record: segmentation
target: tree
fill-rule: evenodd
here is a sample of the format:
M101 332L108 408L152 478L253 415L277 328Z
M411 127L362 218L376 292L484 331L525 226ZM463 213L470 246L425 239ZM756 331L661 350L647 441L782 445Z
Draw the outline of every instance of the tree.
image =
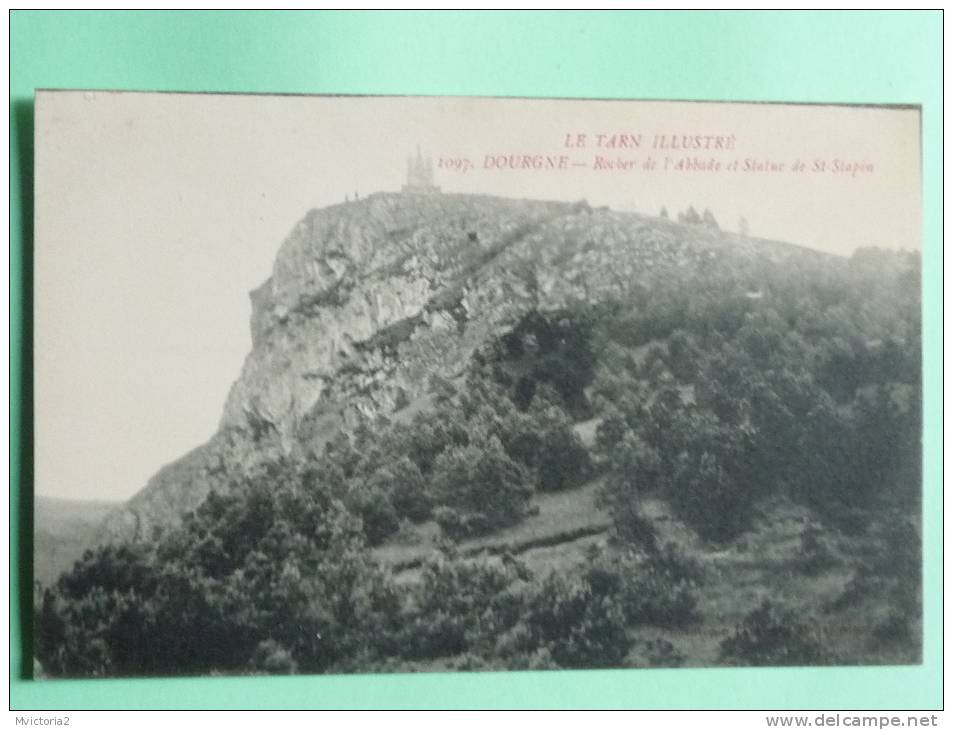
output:
M450 509L465 519L457 528L459 536L482 533L518 522L523 518L532 491L525 470L509 457L496 436L491 436L482 443L448 449L440 455L434 465L432 479L436 504Z
M534 422L540 439L538 462L538 481L540 489L544 491L557 491L577 486L587 474L590 462L587 450L573 428L572 421L561 408L549 406L534 413Z
M297 674L298 666L292 655L288 650L272 639L266 639L258 644L249 663L251 669L268 675L283 674Z
M566 310L551 312L534 311L524 316L516 327L497 341L494 346L495 372L498 381L510 387L513 400L522 411L528 408L539 388L546 386L553 388L568 411L579 418L588 415L589 407L584 391L593 378L596 360L592 345L593 313L587 308L571 308Z
M507 454L514 460L526 468L528 472L535 474L539 466L542 450L542 437L537 427L537 422L532 413L520 411L513 407L495 423L495 429L489 432L499 438Z
M589 580L574 580L552 573L544 579L529 601L523 622L524 640L524 651L544 649L559 666L570 668L620 667L633 642L627 635L625 615L612 587Z
M391 496L394 507L399 516L418 522L428 518L433 505L433 501L428 484L416 463L404 455L396 461L385 477L390 479L391 485Z
M585 580L599 593L614 594L629 625L681 626L696 620L696 588L703 574L699 566L683 557L670 542L669 543L657 550L647 551L624 545L620 550L599 550L590 555L584 569Z
M604 457L609 457L626 435L629 429L625 414L617 407L613 403L609 402L604 409L602 418L596 429L595 444L595 452Z
M401 652L409 658L430 658L450 656L476 650L486 657L495 654L497 640L523 616L524 590L532 576L521 564L476 562L460 559L449 550L424 564L420 583L403 616L401 635Z
M429 474L438 455L449 447L464 445L469 442L469 435L464 421L455 402L447 400L439 403L433 412L418 412L408 426L392 426L383 434L383 439L388 449L389 458L396 459L407 456L415 463L423 475Z
M668 353L667 360L669 368L674 376L681 382L688 383L695 381L701 358L701 353L688 334L683 330L676 330L668 339Z
M679 447L677 455L670 459L671 478L667 485L669 499L676 510L701 536L714 541L722 541L734 538L748 527L752 518L754 505L765 493L766 486L755 478L752 468L757 436L749 426L724 425L713 413L694 409L687 409L676 414L672 422L673 440Z
M758 608L749 613L737 628L733 635L723 641L721 645L722 657L733 664L763 666L819 665L826 664L829 660L823 644L812 625L802 620L792 611L765 600Z
M345 503L349 510L361 518L364 532L370 545L378 545L398 530L400 518L388 492L393 486L393 474L385 468L381 468L367 482L355 484L348 492Z
M44 595L37 614L37 654L46 670L61 676L142 675L249 671L265 665L321 673L347 657L394 651L388 644L397 610L393 592L386 578L367 555L361 525L322 483L282 462L265 466L232 485L226 493L214 493L178 527L166 532L158 544L106 546L91 552Z
M656 547L655 533L650 523L641 515L641 504L645 494L665 487L667 477L662 468L662 461L657 450L648 445L634 434L631 430L627 430L620 441L609 453L609 465L605 483L601 495L601 500L609 509L618 535L626 542L653 551Z
M56 584L44 591L36 613L34 653L51 676L103 676L138 673L147 656L148 646L143 624L149 613L146 603L157 588L151 551L144 545L106 545L87 552ZM116 652L112 651L115 639L121 640Z
M678 214L678 221L681 223L692 224L692 225L702 223L702 218L691 204L687 210Z

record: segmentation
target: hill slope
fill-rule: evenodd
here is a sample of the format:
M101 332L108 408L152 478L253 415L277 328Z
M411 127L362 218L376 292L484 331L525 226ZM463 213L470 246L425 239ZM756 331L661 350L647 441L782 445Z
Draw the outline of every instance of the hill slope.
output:
M156 475L141 493L109 517L99 538L141 538L96 549L42 596L36 608L37 657L53 676L656 666L873 664L919 661L921 645L920 524L920 263L916 254L864 249L845 259L693 225L571 204L459 196L375 195L365 201L308 213L283 245L270 279L252 295L253 348L228 398L217 435Z
M710 280L716 270L737 271L753 260L824 256L795 246L738 236L703 227L569 203L515 200L469 195L423 195L379 193L359 201L308 212L282 244L271 277L251 294L253 347L227 399L217 434L208 442L159 471L139 494L108 518L100 538L144 538L198 505L210 490L278 455L300 456L317 450L337 433L426 397L434 380L455 378L483 343L506 332L530 311L556 310L570 303L596 303L638 288L646 290L691 286L694 280Z

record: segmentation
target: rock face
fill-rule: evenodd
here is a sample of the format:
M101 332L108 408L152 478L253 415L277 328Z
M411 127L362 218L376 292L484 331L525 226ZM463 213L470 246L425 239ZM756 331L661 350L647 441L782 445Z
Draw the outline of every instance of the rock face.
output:
M784 257L802 249L655 218L591 208L586 204L502 199L482 196L383 194L307 213L282 244L271 277L251 294L253 347L226 401L218 432L210 441L160 470L136 496L108 517L101 539L145 538L199 504L208 492L258 463L284 455L300 458L319 449L333 436L379 414L391 414L412 403L424 402L434 376L451 380L462 372L474 351L491 337L504 333L530 311L558 309L574 302L596 303L633 287L685 285L714 265L731 265L752 256Z

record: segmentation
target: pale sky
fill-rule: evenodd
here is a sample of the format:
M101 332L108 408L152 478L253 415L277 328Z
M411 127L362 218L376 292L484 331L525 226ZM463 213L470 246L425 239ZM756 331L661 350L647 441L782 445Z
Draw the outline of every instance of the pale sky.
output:
M916 110L785 105L375 97L325 97L39 92L36 105L35 272L35 470L37 494L70 498L127 499L160 468L213 435L228 391L250 347L248 292L267 279L283 239L307 210L340 202L348 195L400 189L407 158L419 144L434 160L467 158L474 167L465 173L436 168L436 182L446 191L533 198L577 200L655 215L665 205L672 216L689 205L711 209L724 229L735 230L740 216L746 216L752 235L777 238L848 256L859 245L920 249L920 116ZM658 135L733 135L733 150L690 150L687 155L722 164L720 172L663 171L666 156L673 164L687 154L651 148ZM487 170L486 155L568 155L567 170ZM723 166L744 160L784 163L783 172L731 172ZM595 155L636 165L636 170L591 170ZM639 148L596 148L601 133L604 146L613 134L639 140ZM836 159L861 165L857 175L829 171ZM566 135L586 134L587 147L565 147ZM789 170L797 158L808 166L802 174ZM654 172L640 169L650 155L657 163ZM826 162L825 172L810 172L815 160Z

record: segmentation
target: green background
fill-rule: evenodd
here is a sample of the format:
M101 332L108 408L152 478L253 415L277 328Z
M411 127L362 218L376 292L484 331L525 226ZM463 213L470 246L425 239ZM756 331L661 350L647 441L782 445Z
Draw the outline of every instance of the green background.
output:
M942 16L939 12L705 12L691 11L543 12L276 12L12 11L11 16L11 639L11 702L14 709L569 707L863 709L935 708L941 706L941 482ZM924 525L924 664L905 667L778 669L683 669L311 677L42 681L29 680L30 637L20 627L30 603L32 428L31 341L33 98L35 88L70 88L242 92L532 96L922 104L923 111L925 518Z

